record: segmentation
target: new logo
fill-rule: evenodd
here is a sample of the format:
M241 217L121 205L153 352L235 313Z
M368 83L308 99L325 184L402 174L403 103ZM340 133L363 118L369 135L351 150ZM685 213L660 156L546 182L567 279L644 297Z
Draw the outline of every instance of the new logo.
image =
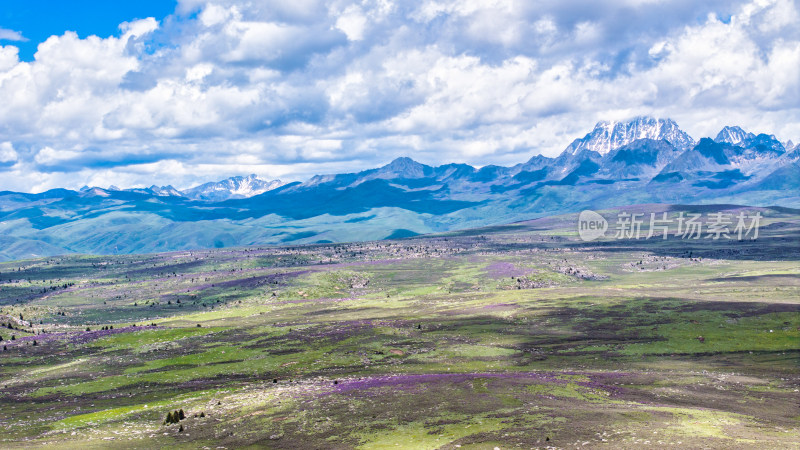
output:
M604 235L608 228L608 223L605 218L596 212L589 210L585 210L580 213L578 220L578 230L580 238L584 241L591 241L604 236Z

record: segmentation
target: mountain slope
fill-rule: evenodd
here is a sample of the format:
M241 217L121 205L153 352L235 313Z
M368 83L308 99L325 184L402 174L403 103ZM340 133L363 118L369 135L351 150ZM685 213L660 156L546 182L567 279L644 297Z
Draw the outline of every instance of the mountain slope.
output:
M303 183L262 180L254 175L209 183L181 192L169 186L127 190L92 188L76 191L57 189L38 194L0 192L0 260L64 253L136 253L238 245L331 242L378 239L499 224L555 214L633 204L658 203L738 203L755 205L800 206L800 148L793 146L790 151L772 135L747 133L737 127L725 127L715 139L704 138L697 143L668 119L637 118L627 123L600 122L586 137L576 140L555 159L536 155L524 163L509 167L491 165L477 168L465 164L425 165L408 158L399 158L382 167L353 173L318 175Z

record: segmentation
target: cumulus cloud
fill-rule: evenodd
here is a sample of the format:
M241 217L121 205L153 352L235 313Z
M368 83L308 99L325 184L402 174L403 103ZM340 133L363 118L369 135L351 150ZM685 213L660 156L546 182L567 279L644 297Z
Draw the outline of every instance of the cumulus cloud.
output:
M11 163L17 161L18 155L13 146L11 142L2 142L0 145L0 163Z
M521 0L422 0L408 3L388 0L305 0L258 2L239 0L180 0L176 13L160 23L152 18L121 23L116 36L81 38L71 31L40 43L34 61L21 61L13 44L0 47L0 189L37 190L88 185L146 186L154 183L184 186L253 171L263 176L302 179L316 174L369 168L405 154L427 163L514 164L537 154L555 155L599 120L649 114L674 118L695 137L715 134L724 125L735 125L793 140L800 138L800 37L798 4L791 0L722 1L592 0L526 2ZM0 29L0 40L17 36Z

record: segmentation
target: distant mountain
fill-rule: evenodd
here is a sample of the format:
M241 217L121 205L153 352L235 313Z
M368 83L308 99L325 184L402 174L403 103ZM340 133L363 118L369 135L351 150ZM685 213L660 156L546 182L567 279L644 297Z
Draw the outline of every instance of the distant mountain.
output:
M231 199L236 199L247 198L264 193L282 186L287 183L276 180L266 180L261 178L254 174L245 177L241 176L232 177L218 182L211 182L203 184L193 188L182 191L183 196L194 200L211 201L221 201Z
M756 136L751 133L745 132L743 129L737 126L726 126L719 132L714 141L720 143L727 143L733 145L737 145Z
M125 191L152 195L161 197L165 196L169 196L182 197L183 193L179 191L170 185L164 186L159 186L153 185L148 188L138 188L128 189ZM109 190L115 190L119 191L119 188L113 189L110 186Z
M575 140L555 159L536 154L524 163L508 167L491 165L477 168L464 164L426 165L403 156L383 166L358 172L315 176L305 182L287 183L261 179L254 175L231 178L181 191L169 186L122 190L83 187L79 192L61 189L35 194L0 192L0 260L75 252L108 254L149 252L246 245L297 244L380 239L498 224L575 211L645 203L689 204L732 203L766 206L800 207L800 147L782 143L773 135L749 133L735 126L726 127L713 139L693 140L671 120L640 117L627 122L601 122L583 138Z
M693 148L684 152L663 168L660 174L655 177L656 182L678 178L682 180L696 180L692 185L718 188L727 188L740 181L748 180L754 177L765 176L785 163L782 157L786 152L782 144L772 136L762 134L747 136L736 145L721 141L704 138Z
M217 202L233 199L247 198L262 194L285 185L286 183L279 180L267 180L252 174L248 176L237 176L216 182L210 182L188 189L181 191L170 185L164 186L153 185L148 188L140 188L122 189L113 185L106 190L84 186L79 192L87 192L94 189L95 195L101 195L99 191L116 192L128 192L140 194L151 195L158 197L180 197L198 201Z
M601 164L604 169L600 172L610 179L622 179L634 177L653 177L668 164L677 158L681 151L666 140L639 139L613 150L606 155Z
M565 152L576 154L583 150L591 150L603 155L640 139L665 140L677 149L684 150L694 145L694 140L687 134L681 130L675 122L670 119L657 119L650 117L639 117L627 122L612 122L604 121L597 124L592 132L583 137L572 142Z

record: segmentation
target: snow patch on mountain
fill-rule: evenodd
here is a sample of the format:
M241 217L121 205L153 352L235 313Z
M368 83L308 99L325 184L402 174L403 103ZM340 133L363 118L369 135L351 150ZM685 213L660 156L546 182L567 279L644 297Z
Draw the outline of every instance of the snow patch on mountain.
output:
M233 177L217 182L211 182L203 184L193 188L182 191L184 196L194 200L213 201L221 201L231 199L249 198L278 188L287 183L277 180L269 180L263 179L254 174L246 176L239 176Z
M570 144L565 151L570 154L577 154L584 150L594 151L602 155L641 139L662 140L668 141L672 146L680 150L684 150L693 146L695 142L688 134L681 130L675 122L670 119L658 119L650 117L638 117L630 121L624 122L603 121L598 123L593 130L581 139L577 139Z
M733 145L738 145L747 140L755 138L753 133L746 132L741 128L737 126L726 126L719 132L714 140L719 143L727 143Z

